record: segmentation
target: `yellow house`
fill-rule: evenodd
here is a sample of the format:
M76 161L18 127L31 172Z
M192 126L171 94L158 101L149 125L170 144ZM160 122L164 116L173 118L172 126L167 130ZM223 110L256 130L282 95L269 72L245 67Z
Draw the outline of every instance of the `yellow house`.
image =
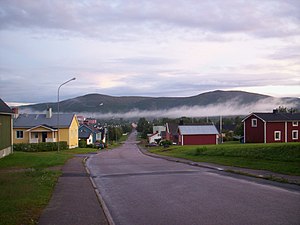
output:
M59 114L59 121L57 114L53 114L50 107L45 114L24 114L16 115L13 125L13 143L29 143L52 142L57 142L58 132L58 123L59 125L59 141L66 141L69 147L69 148L73 148L78 147L78 130L79 124L77 118L75 114Z

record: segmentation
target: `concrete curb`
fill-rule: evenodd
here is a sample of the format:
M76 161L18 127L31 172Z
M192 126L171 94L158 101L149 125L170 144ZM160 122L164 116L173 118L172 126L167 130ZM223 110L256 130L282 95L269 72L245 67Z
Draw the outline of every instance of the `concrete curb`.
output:
M109 224L110 225L115 225L115 224L111 215L110 211L109 211L107 206L97 187L91 175L90 171L87 167L86 163L87 159L91 156L88 156L84 158L83 163L86 171L89 176L89 179L93 187L99 202L102 208L107 220Z

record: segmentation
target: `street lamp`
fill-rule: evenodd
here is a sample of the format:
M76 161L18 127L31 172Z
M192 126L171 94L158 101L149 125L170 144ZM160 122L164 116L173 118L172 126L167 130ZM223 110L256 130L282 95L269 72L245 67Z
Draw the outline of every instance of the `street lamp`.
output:
M76 79L75 77L63 83L58 87L57 102L57 112L58 110L57 119L57 143L58 149L57 148L58 153L60 149L59 140L60 142L59 137L59 125L60 127L59 121L60 123L59 119L60 115L59 106L59 92L61 87L66 84Z

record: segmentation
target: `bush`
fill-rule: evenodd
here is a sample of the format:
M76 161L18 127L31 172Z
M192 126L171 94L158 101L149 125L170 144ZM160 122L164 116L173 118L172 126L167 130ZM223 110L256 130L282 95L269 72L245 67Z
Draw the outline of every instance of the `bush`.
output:
M172 145L172 141L168 140L164 140L160 142L160 145L163 146L168 146Z
M41 143L25 143L15 144L13 145L13 149L14 151L33 152L53 151L57 151L58 148L57 143L57 142L45 142ZM64 142L59 142L60 150L67 150L68 148L67 142L62 141Z
M82 139L80 140L79 141L79 147L82 148L86 148L87 146L86 140Z

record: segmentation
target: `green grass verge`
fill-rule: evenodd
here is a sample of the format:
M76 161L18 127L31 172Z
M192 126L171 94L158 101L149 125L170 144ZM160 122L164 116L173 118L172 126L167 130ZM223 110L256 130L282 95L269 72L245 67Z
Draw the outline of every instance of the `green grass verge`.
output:
M153 153L169 156L188 159L193 161L202 162L208 162L231 166L232 166L263 170L267 170L279 173L293 175L300 175L300 143L278 143L274 144L224 144L218 145L196 146L172 146L169 148L152 148L149 150Z
M24 224L29 225L36 224L41 213L48 203L56 183L62 171L57 170L48 170L49 167L64 165L66 161L74 156L74 154L93 152L98 151L95 149L85 148L83 149L79 148L77 149L68 150L57 152L39 152L35 153L25 152L16 152L4 158L0 159L0 207L1 211L0 216L0 225L19 225Z

